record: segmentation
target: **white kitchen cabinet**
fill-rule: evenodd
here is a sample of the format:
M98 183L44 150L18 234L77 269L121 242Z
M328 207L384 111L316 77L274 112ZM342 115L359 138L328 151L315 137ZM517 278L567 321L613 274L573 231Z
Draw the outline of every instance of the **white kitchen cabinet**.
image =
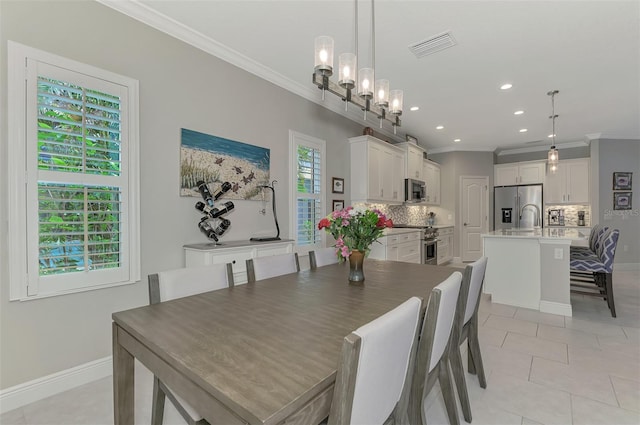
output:
M590 202L590 188L589 184L590 178L590 167L588 158L582 158L580 159L575 159L560 161L556 173L547 173L544 189L544 200L546 204L581 204Z
M438 236L439 241L437 245L437 264L440 265L448 262L453 260L454 242L454 227L444 227L438 229L439 237Z
M418 146L412 143L400 143L395 145L405 150L406 155L405 172L405 178L409 178L418 180L425 181L424 170L424 150Z
M440 166L436 163L428 160L424 160L423 164L426 188L425 200L427 204L436 205L440 205Z
M289 253L293 252L294 240L280 240L282 241L266 242L236 241L223 242L219 245L215 245L211 243L194 244L184 245L185 261L185 267L197 267L215 264L220 264L231 263L233 269L234 281L235 285L247 283L246 260L248 259Z
M421 261L421 243L422 245L421 232L418 230L409 230L401 233L392 233L380 238L378 241L372 244L369 258L383 260L388 260L406 262L419 264Z
M535 184L544 183L545 176L546 162L544 161L532 161L530 162L524 162L504 164L498 164L494 165L494 186L503 186L527 184Z
M390 204L399 204L404 202L404 192L403 188L405 159L404 150L378 139L368 136L349 138L350 149L351 175L350 173L351 196L351 202L378 202Z

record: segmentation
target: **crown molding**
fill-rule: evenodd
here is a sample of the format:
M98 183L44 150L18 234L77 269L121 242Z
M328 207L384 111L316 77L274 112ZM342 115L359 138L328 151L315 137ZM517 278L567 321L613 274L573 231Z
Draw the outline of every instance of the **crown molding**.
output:
M494 152L497 148L496 146L484 147L460 146L446 146L448 147L435 148L431 149L427 147L427 154L435 154L451 152Z
M549 150L549 146L543 146L529 147L512 149L508 149L502 150L496 154L499 156L510 155L515 154L545 151ZM555 145L557 150L572 148L589 146L589 142L585 141L578 141L574 142L569 142Z
M303 98L319 105L353 121L363 126L378 127L378 121L373 114L369 114L369 120L365 121L361 110L353 107L345 112L343 102L333 96L326 97L324 102L321 98L320 90L311 83L312 70L310 70L310 81L309 86L300 84L252 59L169 17L150 8L137 0L95 0L98 2L121 13L182 41L278 86ZM387 128L376 128L377 132L397 141L404 141L404 135L396 134Z

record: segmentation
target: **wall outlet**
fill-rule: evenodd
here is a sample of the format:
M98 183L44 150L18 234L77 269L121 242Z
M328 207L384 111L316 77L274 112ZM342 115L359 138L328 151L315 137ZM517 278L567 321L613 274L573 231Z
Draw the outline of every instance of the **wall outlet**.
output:
M452 220L452 214L448 214L448 216L447 216L449 221Z
M628 252L628 247L629 249L628 245L623 245L623 252Z
M559 260L563 259L563 249L561 248L555 248L554 251L554 258Z

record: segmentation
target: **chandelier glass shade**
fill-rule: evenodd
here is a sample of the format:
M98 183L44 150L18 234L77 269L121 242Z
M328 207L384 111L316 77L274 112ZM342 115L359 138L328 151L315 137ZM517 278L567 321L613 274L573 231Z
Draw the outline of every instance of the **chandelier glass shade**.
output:
M403 90L389 90L389 79L375 79L375 13L374 0L371 0L371 66L357 70L358 60L358 0L354 0L355 8L354 18L355 47L356 53L341 53L338 58L338 80L337 84L329 79L333 74L333 39L329 36L320 36L315 38L315 53L313 82L322 92L322 100L327 91L341 98L345 103L345 111L349 104L354 104L364 112L364 120L366 121L368 112L373 113L380 121L381 129L384 121L391 122L394 132L401 124L400 117L403 105Z

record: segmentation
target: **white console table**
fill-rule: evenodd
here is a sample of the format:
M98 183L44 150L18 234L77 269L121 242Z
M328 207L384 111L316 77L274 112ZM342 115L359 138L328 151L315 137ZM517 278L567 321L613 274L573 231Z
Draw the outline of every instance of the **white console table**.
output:
M278 241L266 242L240 241L229 241L216 244L212 243L190 244L184 245L185 259L185 267L194 267L225 263L231 263L233 268L234 281L236 285L247 283L246 259L276 255L293 252L294 241L288 239Z

